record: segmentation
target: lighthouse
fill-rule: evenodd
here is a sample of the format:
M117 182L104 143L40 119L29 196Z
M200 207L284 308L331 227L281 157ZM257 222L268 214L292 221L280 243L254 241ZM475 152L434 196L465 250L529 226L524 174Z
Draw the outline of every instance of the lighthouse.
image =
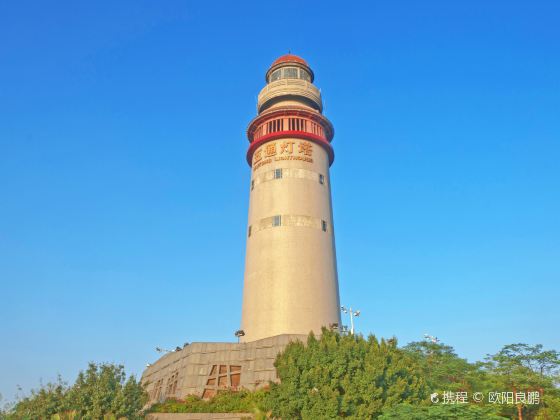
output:
M320 90L313 84L314 73L306 61L297 55L287 54L274 61L265 75L266 84L258 94L257 115L250 123L247 130L249 144L246 158L251 170L242 314L240 338L243 343L284 334L305 335L312 331L319 334L322 327L337 328L340 324L340 311L331 192L331 181L329 170L335 157L331 143L334 133L333 124L322 114L323 108Z
M314 74L307 62L298 56L287 54L274 61L266 73L266 84L258 95L257 116L250 123L247 130L249 144L246 158L252 174L248 188L249 208L241 327L235 332L240 342L190 342L167 353L148 366L141 377L152 404L166 398L184 398L187 394L209 399L225 389L257 389L279 379L274 364L277 355L291 342L305 340L309 332L320 333L322 328L340 329L340 313L331 193L330 167L335 159L331 143L334 132L332 124L322 115L323 107L320 90L313 84Z

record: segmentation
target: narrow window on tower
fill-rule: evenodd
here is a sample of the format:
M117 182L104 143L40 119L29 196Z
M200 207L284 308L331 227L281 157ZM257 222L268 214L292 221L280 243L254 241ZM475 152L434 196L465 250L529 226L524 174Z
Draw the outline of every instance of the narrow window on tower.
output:
M251 190L255 189L254 188L254 180L251 180Z
M275 169L274 176L275 179L279 179L282 178L282 170L280 167L279 169Z
M248 237L251 237L252 230L252 226L250 225L248 228Z
M322 230L326 232L327 230L327 222L323 220L321 221L322 223Z
M281 216L279 215L275 215L273 218L273 227L281 226Z
M324 175L320 174L319 175L319 180L320 184L324 184Z

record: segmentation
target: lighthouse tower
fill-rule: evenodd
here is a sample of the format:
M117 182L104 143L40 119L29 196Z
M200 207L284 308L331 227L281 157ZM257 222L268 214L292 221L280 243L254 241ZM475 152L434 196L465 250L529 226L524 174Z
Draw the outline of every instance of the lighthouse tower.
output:
M247 133L250 142L246 158L251 168L250 195L241 329L235 333L243 343L224 343L194 342L167 353L146 368L142 376L151 404L166 398L180 398L192 394L209 399L224 389L256 389L278 379L274 364L276 357L291 341L304 339L310 331L320 333L322 327L340 327L340 312L329 169L334 157L331 141L333 137L333 126L322 114L321 92L313 85L314 75L306 61L297 56L289 54L277 59L266 72L266 85L259 94L257 108L258 115L249 125Z
M336 327L340 325L339 298L329 169L334 157L331 141L334 133L332 124L322 114L323 105L319 89L313 84L314 74L306 61L296 55L287 54L274 61L266 73L266 85L258 95L257 116L249 125L247 135L250 143L246 158L251 168L250 196L241 329L244 334L240 340L248 342L283 334L307 334L311 331L320 332L322 327Z

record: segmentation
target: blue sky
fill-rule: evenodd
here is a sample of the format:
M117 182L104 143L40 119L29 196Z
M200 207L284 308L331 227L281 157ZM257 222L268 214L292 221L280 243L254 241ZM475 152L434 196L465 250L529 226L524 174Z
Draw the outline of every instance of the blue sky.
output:
M128 371L140 374L146 362L157 359L156 346L172 348L190 341L233 341L240 317L250 171L244 158L247 146L244 130L255 113L256 94L263 87L265 70L276 57L290 50L309 61L326 103L325 113L335 126L335 162L331 169L341 300L363 312L357 323L359 332L398 337L401 344L420 339L425 332L436 335L472 361L513 342L540 343L559 350L560 240L560 34L558 2L450 1L332 2L157 2L136 0L117 2L1 2L0 12L0 394L11 400L20 384L26 391L60 375L71 382L88 361L124 363Z

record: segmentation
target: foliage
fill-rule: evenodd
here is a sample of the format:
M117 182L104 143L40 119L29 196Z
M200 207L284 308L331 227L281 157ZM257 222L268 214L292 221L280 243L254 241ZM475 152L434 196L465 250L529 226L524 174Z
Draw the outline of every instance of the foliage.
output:
M560 419L560 397L552 395L544 394L544 403L542 407L536 412L535 416L535 420L545 420Z
M496 355L487 355L486 362L483 366L484 370L491 375L498 389L504 389L510 391L538 391L544 396L542 404L534 405L519 404L514 407L505 407L501 412L505 415L514 415L532 418L538 415L545 415L552 414L554 419L560 412L560 392L557 386L559 380L560 360L560 354L553 350L544 350L542 345L531 346L523 343L517 343L504 346Z
M68 386L59 376L56 382L47 384L42 386L37 390L33 390L30 396L22 399L7 413L6 418L23 419L28 419L37 418L46 419L50 418L57 413L67 411L66 400L66 396L68 392Z
M419 420L430 419L485 419L522 418L526 420L560 419L560 354L555 351L520 343L504 346L498 353L488 356L484 362L471 363L457 356L452 347L439 343L415 342L399 349L395 340L377 340L373 335L366 339L361 336L340 335L324 329L319 340L311 333L306 344L299 342L290 343L278 356L275 365L281 382L259 391L221 392L209 401L190 395L184 400L169 400L151 407L151 412L184 413L253 412L256 419L279 418L322 419L344 417L357 419L376 418L380 420L403 419ZM71 420L78 419L137 419L142 417L142 408L146 401L146 393L133 376L127 378L122 366L91 363L86 371L80 373L71 387L61 379L43 386L12 406L0 411L0 420L29 419ZM486 397L490 391L524 391L538 390L542 397L539 405L474 404L432 404L427 396L431 393L467 391L469 395L481 391Z
M504 381L514 387L544 387L551 388L560 380L560 354L556 351L544 351L542 345L531 346L523 343L517 343L504 346L501 351L494 355L489 355L486 359L487 363L486 368L490 371L503 378Z
M505 345L496 355L489 355L484 362L470 363L456 355L453 348L440 343L424 342L413 342L404 348L420 365L431 392L456 391L467 391L471 396L473 392L480 392L487 397L489 392L518 392L539 391L544 397L540 404L529 405L523 404L513 405L501 404L497 405L500 415L510 418L538 418L546 415L550 418L560 418L560 395L557 386L559 376L560 358L558 352L550 350L544 350L542 345L531 346L523 343Z
M266 391L262 390L253 392L243 390L238 392L228 391L220 392L210 400L204 400L199 397L191 395L187 396L185 400L180 400L170 399L164 402L153 405L150 410L151 412L170 413L251 413L265 410L264 402Z
M427 382L430 392L457 391L478 392L488 391L492 386L490 378L481 369L481 364L477 363L473 364L464 359L458 357L453 348L447 345L425 341L409 343L404 349L410 356L414 358L421 368L423 376Z
M275 416L286 418L300 418L307 419L332 418L340 416L359 419L371 418L380 414L384 408L403 402L418 404L426 397L426 387L419 368L412 358L397 347L396 340L379 341L372 335L367 340L360 336L342 335L323 329L321 339L316 339L311 333L306 346L299 342L291 343L278 357L275 364L281 383L272 385L266 402Z
M31 395L20 400L4 415L6 419L55 419L59 420L74 419L97 419L126 418L131 420L142 418L141 410L146 401L146 395L140 383L131 375L127 380L123 365L101 364L90 363L87 370L79 373L77 381L70 387L59 378L56 383L49 383L38 390L32 391Z
M411 420L447 420L451 419L472 420L504 420L504 417L498 415L496 411L497 407L472 405L467 404L463 405L440 405L424 406L405 404L400 404L384 411L382 415L378 417L378 420L400 420L404 419Z
M346 417L350 418L411 419L483 419L516 418L521 414L525 419L547 419L560 418L560 399L555 385L558 373L557 352L543 351L541 346L509 345L483 363L471 363L457 356L452 347L443 344L427 342L410 343L402 349L396 348L396 340L378 341L375 337L343 336L324 330L320 340L310 335L306 345L300 342L290 344L278 357L276 363L280 384L271 384L269 391L224 393L207 402L195 397L188 397L186 401L171 401L154 406L153 410L160 412L248 412L270 413L276 417L305 419ZM482 403L457 404L453 405L431 404L426 397L431 392L457 391L480 392L487 396L490 391L509 391L531 385L542 389L545 395L541 404L532 406L513 406Z

